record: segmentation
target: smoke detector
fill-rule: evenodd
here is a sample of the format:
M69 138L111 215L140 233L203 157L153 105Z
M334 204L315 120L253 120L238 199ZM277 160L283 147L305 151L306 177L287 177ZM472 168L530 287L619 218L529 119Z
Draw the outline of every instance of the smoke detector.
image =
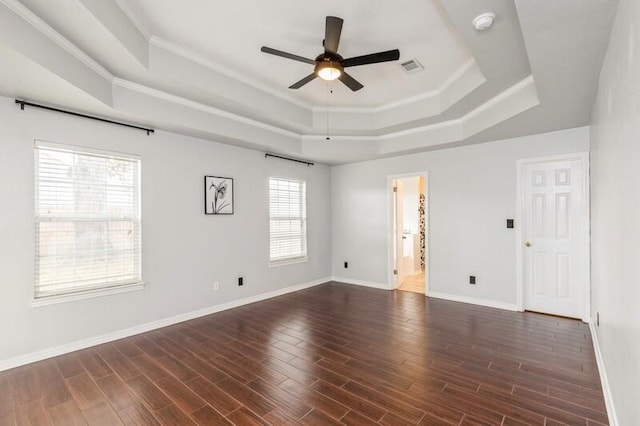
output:
M478 31L483 31L491 28L495 20L496 14L489 12L488 13L484 13L477 16L473 21L474 28Z

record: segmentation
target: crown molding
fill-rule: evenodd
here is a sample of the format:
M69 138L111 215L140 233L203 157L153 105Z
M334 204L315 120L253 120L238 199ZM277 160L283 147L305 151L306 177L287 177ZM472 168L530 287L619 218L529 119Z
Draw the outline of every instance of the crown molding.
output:
M241 123L289 137L299 138L303 135L285 129L252 119L191 100L140 84L119 78L114 78L113 85L169 102L178 105L197 110Z
M447 90L451 88L462 76L474 67L478 66L476 60L473 57L469 60L460 67L442 84L438 90L439 94L443 93Z
M406 123L412 122L426 118L438 116L482 85L488 81L474 60L468 61L455 72L437 91L410 97L384 106L372 109L362 108L333 108L319 107L314 109L313 118L313 129L320 130L325 126L326 114L333 114L334 127L340 131L371 131L379 133L393 127L407 127Z
M105 80L111 83L114 79L114 75L85 53L75 45L27 8L16 0L0 0L0 2L48 38L84 64Z
M151 45L164 50L209 69L215 72L223 75L229 78L245 84L255 89L284 100L310 111L312 110L312 106L291 96L282 93L256 81L247 77L231 71L231 70L212 61L203 55L198 54L190 50L177 45L154 35L152 35L149 41Z
M438 130L446 128L450 128L463 125L465 120L466 116L462 116L464 117L449 120L425 126L413 128L391 133L385 134L378 137L378 139L382 141L386 141L399 138L427 132L432 131Z
M378 142L392 140L399 138L441 129L460 126L464 123L464 117L423 126L375 136L359 136L347 135L331 134L330 136L332 140L360 142ZM302 138L305 141L326 141L326 135L303 135Z
M528 76L463 116L455 119L429 125L376 136L331 135L333 141L376 144L376 152L380 154L399 153L411 149L425 148L431 146L458 141L477 133L493 125L495 120L502 121L506 115L510 117L538 104L538 99L533 76ZM327 135L306 135L297 133L238 115L136 83L122 79L116 78L113 85L181 106L200 111L274 133L289 137L304 143L324 143ZM423 135L433 132L433 136L426 144ZM509 108L513 102L518 108ZM485 117L481 114L494 114Z
M471 69L477 65L475 59L471 58L455 71L439 88L416 95L374 107L336 107L316 106L312 107L314 112L325 113L379 113L405 106L428 99L436 99L440 105L440 99L444 92L452 86L459 80ZM439 108L438 115L442 112Z
M535 80L532 74L519 82L508 88L504 91L485 102L465 115L463 119L468 120L473 118L510 98L515 94L521 92L530 87L535 87Z
M475 126L476 130L467 135L464 131L464 126L476 119L480 118L481 114L504 106L512 100L520 101L519 96L525 99L524 106L510 115L514 115L520 112L522 108L527 109L539 103L535 86L535 81L532 74L477 107L463 116L458 118L424 126L384 134L377 136L351 136L331 135L331 140L362 142L378 142L393 141L402 138L441 130L450 129L461 135L460 139L463 139L490 127L493 123L482 122ZM302 137L304 141L324 141L327 135L305 135ZM428 146L452 141L437 141L433 143L424 144L423 146Z

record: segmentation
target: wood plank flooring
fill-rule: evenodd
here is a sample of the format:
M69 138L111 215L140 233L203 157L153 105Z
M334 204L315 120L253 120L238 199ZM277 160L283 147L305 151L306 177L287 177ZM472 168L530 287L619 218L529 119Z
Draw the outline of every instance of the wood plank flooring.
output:
M578 321L528 313L517 313L433 299L415 293L377 290L337 283L327 284L168 327L0 373L0 425L119 425L186 425L190 424L285 425L409 425L607 425L607 417L588 326Z

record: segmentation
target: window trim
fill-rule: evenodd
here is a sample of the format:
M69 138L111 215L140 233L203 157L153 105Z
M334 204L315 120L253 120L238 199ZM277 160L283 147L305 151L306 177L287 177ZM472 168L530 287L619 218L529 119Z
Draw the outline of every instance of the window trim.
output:
M307 200L307 183L305 180L298 178L293 178L273 175L269 177L267 182L268 186L268 208L269 212L268 219L268 231L269 253L269 260L268 264L269 268L308 262L309 258L308 233ZM305 203L304 210L305 213L304 218L304 224L305 228L304 232L305 244L305 252L304 256L290 257L278 260L271 260L271 214L270 210L271 204L270 183L271 179L285 180L287 181L300 183L304 185L304 199Z
M29 300L31 307L38 307L81 300L142 290L146 287L146 283L143 279L143 268L142 243L143 237L142 202L142 165L141 156L136 154L98 149L77 145L51 142L35 138L33 147L34 163L34 198L33 215L34 232L33 237L34 245L33 249L34 257L34 273ZM38 260L36 242L38 237L35 227L39 222L37 215L37 211L39 199L39 179L38 175L39 169L38 148L59 150L74 153L138 161L138 167L137 185L138 199L139 247L138 254L139 276L138 280L101 287L37 297L37 284L35 272L36 264Z
M271 268L276 267L296 264L308 262L309 258L308 253L306 256L302 257L290 258L285 260L269 261L269 262L268 266Z
M33 307L39 307L88 299L117 294L143 290L146 286L146 281L139 281L133 283L120 285L111 287L98 288L79 292L48 296L37 298L35 298L35 287L29 304Z

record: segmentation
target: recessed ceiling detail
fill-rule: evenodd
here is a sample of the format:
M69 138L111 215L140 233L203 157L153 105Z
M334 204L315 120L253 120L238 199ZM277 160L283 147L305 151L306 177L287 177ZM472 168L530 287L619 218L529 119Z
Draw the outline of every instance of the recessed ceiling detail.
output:
M245 147L293 154L328 163L355 161L459 144L480 142L498 137L508 137L587 125L616 0L544 2L533 0L486 0L480 5L468 0L409 0L404 3L330 0L308 4L302 11L295 0L284 0L276 6L255 0L224 2L194 0L190 8L170 0L0 0L0 94L115 118L133 120L162 129ZM294 91L286 88L311 71L307 64L260 53L260 46L267 44L314 59L325 35L325 16L339 16L346 21L339 39L342 57L354 57L399 48L401 62L414 69L417 63L425 66L419 73L408 73L398 64L377 64L347 69L349 74L365 86L356 92L340 82L319 80ZM479 32L469 23L489 9L499 17L489 31Z

